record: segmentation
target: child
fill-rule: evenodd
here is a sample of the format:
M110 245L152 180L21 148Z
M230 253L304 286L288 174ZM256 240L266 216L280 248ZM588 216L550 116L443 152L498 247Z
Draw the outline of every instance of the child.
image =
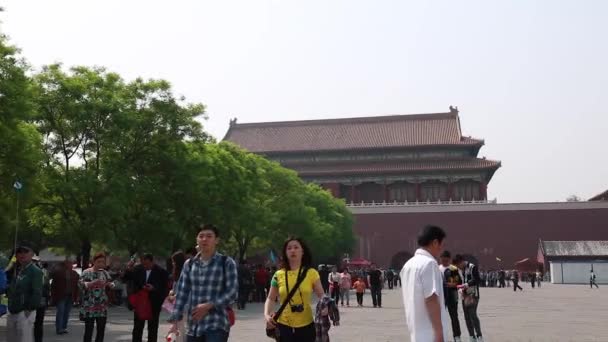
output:
M365 292L366 286L364 280L360 278L354 283L354 287L356 291L358 306L361 307L363 306L363 296Z

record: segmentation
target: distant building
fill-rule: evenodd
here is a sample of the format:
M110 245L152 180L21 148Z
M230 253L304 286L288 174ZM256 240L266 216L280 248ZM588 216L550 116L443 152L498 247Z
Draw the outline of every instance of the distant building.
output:
M590 270L593 270L596 276L597 283L608 284L608 241L545 241L539 240L538 261L544 264L546 269L550 270L551 280L552 283L561 284L589 284Z

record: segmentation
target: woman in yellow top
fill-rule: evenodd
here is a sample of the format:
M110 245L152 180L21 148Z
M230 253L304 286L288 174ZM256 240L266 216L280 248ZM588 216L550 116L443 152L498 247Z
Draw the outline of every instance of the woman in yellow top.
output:
M271 281L271 287L264 307L267 326L272 327L278 326L280 337L280 342L314 342L316 337L311 304L313 291L320 300L324 295L324 293L319 274L316 269L312 267L312 257L309 249L300 238L289 238L285 243L282 250L282 268L275 273ZM282 303L295 285L300 275L306 276L279 318L277 323L272 317L276 297L280 297Z

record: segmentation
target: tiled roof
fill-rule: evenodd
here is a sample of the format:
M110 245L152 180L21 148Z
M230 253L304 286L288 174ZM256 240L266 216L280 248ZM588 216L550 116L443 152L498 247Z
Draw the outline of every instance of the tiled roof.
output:
M601 256L608 256L608 241L541 241L543 251L545 256L561 257Z
M589 201L608 201L608 190L595 196L589 199Z
M459 119L457 110L446 113L386 116L319 120L279 122L253 123L240 124L233 122L224 139L233 142L254 153L272 153L306 151L327 151L430 146L482 146L484 141L462 136Z
M500 162L491 160L472 158L471 159L455 160L412 161L394 162L353 162L347 163L343 162L337 163L284 164L283 166L297 171L300 176L339 175L383 174L434 171L451 170L476 170L485 169L494 170L500 167Z

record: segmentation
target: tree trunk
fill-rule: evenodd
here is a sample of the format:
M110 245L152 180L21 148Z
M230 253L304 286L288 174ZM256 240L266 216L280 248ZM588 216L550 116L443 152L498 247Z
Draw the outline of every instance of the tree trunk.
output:
M244 238L240 241L238 241L238 262L241 263L245 260L247 250L250 243L250 239L248 238Z
M81 262L81 266L83 270L87 268L88 268L89 265L91 248L92 248L91 243L88 239L84 239L81 243L81 251L80 253L82 257Z

